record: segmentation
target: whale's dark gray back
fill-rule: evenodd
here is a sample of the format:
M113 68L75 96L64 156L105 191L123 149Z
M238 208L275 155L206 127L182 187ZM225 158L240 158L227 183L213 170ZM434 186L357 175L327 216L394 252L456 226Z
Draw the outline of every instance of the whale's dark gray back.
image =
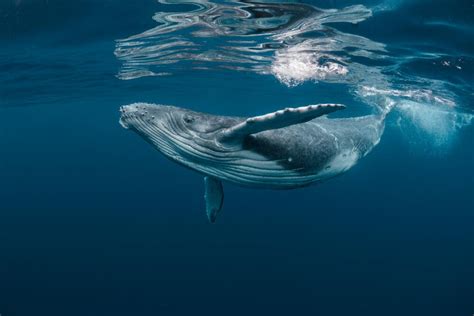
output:
M358 118L336 119L319 118L309 122L280 129L267 131L246 137L243 146L247 150L253 151L279 163L285 168L304 173L317 171L329 166L330 161L339 153L349 152L356 153L359 157L363 156L377 144L383 131L383 123L376 115Z

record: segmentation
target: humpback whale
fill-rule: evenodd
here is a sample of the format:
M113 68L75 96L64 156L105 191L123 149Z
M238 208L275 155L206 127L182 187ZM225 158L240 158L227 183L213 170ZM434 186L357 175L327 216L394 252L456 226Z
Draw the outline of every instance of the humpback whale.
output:
M321 104L292 108L287 108L268 114L248 118L211 115L173 106L142 103L136 103L120 107L121 115L120 122L123 127L137 133L165 156L175 162L204 175L206 211L209 221L214 222L222 207L224 195L222 181L248 187L276 189L290 189L302 187L333 177L350 169L379 142L384 129L385 113L349 118L329 118L325 115L346 108L340 104Z

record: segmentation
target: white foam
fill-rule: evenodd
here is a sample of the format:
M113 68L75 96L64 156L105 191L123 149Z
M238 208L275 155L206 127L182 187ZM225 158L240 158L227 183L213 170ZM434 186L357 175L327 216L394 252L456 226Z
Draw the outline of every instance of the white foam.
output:
M406 1L402 0L387 0L383 1L371 9L373 10L371 11L376 12L391 11L395 10L401 6Z
M389 89L382 89L374 87L362 86L359 91L359 95L366 97L381 95L391 97L399 97L411 99L419 102L428 103L434 103L451 107L455 107L456 103L450 99L440 96L436 95L432 90L424 89L411 89L407 90Z
M422 132L421 136L425 143L428 140L431 145L440 146L444 146L449 145L459 130L460 129L471 124L474 118L474 115L467 113L460 113L451 108L437 106L430 104L422 103L411 101L404 101L397 104L397 110L401 113L403 118L407 119L420 132ZM399 121L399 125L401 125L401 121Z
M450 145L460 129L471 124L474 119L474 115L467 113L463 113L459 111L455 101L447 96L438 95L433 90L427 89L414 89L400 90L387 87L381 88L364 86L359 89L358 94L366 100L375 100L377 107L389 109L395 108L400 115L397 122L402 132L406 135L410 142L418 147L423 144L440 148L445 147Z
M271 73L281 82L288 86L295 86L310 80L315 81L327 79L331 77L344 76L349 72L347 67L341 64L335 62L329 61L321 63L320 61L321 57L318 53L306 51L304 46L297 46L281 51L276 51L275 58L271 66Z

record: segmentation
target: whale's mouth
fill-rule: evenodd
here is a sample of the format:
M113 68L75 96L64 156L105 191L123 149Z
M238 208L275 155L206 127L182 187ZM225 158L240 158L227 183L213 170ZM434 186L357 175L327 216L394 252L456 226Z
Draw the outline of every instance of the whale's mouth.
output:
M123 128L128 129L130 128L129 124L128 124L126 115L128 106L121 106L119 112L120 110L121 115L119 121L119 123Z
M129 129L129 126L125 119L122 117L120 117L119 122L119 123L123 128L128 129Z

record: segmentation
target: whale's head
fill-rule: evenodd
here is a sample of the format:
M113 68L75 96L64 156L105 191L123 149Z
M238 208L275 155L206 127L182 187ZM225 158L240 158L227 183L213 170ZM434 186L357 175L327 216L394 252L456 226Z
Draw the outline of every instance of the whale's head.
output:
M223 130L238 123L239 119L212 115L196 112L178 107L143 103L137 103L125 106L121 106L121 113L120 124L125 128L134 131L151 144L166 156L178 162L190 167L211 163L217 157L224 154L226 150L216 139L216 135Z

